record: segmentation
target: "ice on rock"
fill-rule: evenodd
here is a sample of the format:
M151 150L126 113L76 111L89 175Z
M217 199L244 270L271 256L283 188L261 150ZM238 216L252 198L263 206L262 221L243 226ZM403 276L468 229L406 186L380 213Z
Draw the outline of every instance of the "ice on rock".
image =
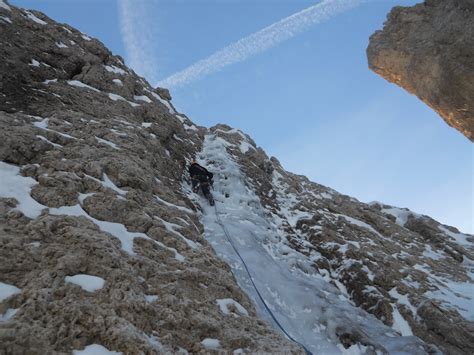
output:
M354 344L351 350L362 352L368 341L375 348L394 353L424 354L422 343L417 337L403 337L369 313L353 305L339 289L330 283L328 278L312 270L311 259L287 247L285 234L278 229L278 221L272 219L261 205L259 199L246 179L234 157L226 149L231 146L225 139L210 134L205 137L202 151L198 155L198 162L214 173L215 180L213 193L216 201L216 210L209 206L204 198L191 193L188 187L184 186L192 200L201 205L202 212L201 221L205 229L204 235L216 252L231 268L239 284L253 302L259 315L270 323L276 329L280 330L259 298L239 258L227 240L222 228L216 221L216 211L238 250L247 264L252 277L262 296L278 321L289 334L315 354L347 354L348 349L343 347L336 333L346 332L360 334L364 334L365 339L361 339L361 343ZM294 220L303 217L306 212L300 210L300 215L294 216ZM368 224L362 226L374 232ZM289 205L294 197L289 196ZM358 225L360 221L350 220Z

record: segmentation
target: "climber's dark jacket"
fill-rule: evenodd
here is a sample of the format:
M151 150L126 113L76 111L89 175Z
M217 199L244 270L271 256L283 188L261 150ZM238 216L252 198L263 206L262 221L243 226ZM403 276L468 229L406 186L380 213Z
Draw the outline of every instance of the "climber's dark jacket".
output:
M196 183L201 183L212 182L213 174L203 167L196 163L192 163L188 170L192 180L193 184L194 187Z

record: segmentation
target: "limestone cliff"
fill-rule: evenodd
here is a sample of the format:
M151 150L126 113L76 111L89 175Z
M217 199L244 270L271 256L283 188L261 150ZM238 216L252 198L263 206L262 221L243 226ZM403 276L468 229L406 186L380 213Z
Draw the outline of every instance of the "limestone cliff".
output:
M388 16L383 29L374 33L371 37L367 52L369 67L387 80L400 86L409 92L416 95L433 109L451 126L458 130L473 142L474 139L474 0L428 0L412 7L394 7Z
M199 127L174 109L168 90L152 87L95 39L38 12L19 9L0 0L0 244L0 354L79 354L83 351L111 351L129 354L247 352L278 352L303 353L301 346L286 339L265 309L241 263L223 233L222 224L226 226L263 297L283 327L310 350L319 354L350 353L429 353L468 354L474 351L471 299L467 291L472 286L473 250L472 237L419 214L380 203L366 204L284 170L276 158L269 158L248 135L224 125L209 128ZM210 208L202 197L191 192L185 168L194 157L215 173L216 210Z

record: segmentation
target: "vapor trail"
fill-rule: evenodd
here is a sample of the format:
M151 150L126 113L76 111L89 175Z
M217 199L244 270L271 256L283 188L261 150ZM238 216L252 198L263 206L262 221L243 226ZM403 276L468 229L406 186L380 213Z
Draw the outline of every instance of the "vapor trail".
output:
M151 81L155 81L158 76L156 61L154 58L153 48L156 48L156 40L157 36L152 32L155 27L151 22L149 14L150 12L146 2L134 0L117 0L120 24L120 28L127 56L127 62L136 72Z
M312 26L322 22L334 16L357 6L366 0L324 0L318 3L268 26L223 48L206 58L199 61L183 70L176 73L158 82L157 85L161 87L172 88L180 87L218 71L229 65L246 60L250 57L262 52L279 44L307 30Z

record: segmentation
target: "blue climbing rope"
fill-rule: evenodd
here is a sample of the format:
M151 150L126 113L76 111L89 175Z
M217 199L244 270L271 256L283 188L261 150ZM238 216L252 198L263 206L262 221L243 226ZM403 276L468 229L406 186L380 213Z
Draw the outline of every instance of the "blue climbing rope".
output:
M240 259L260 300L263 304L268 313L277 325L281 330L290 340L299 345L305 350L307 355L313 355L305 346L296 340L287 332L276 318L272 311L270 309L259 291L243 258L234 244L224 224L220 218L216 205L214 205L216 214L217 222L222 228L227 239L237 255Z

